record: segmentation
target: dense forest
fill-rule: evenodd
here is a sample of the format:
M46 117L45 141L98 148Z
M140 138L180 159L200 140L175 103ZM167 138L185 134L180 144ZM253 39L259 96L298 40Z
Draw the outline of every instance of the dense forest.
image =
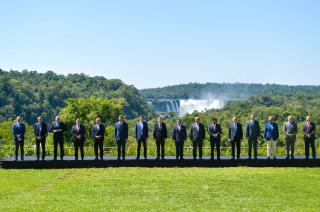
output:
M41 115L48 121L58 114L60 109L65 106L65 100L69 98L81 98L98 97L110 99L113 98L124 98L125 102L123 107L123 111L128 118L137 117L139 114L150 115L151 113L146 103L134 86L124 84L120 79L107 79L103 77L91 77L81 74L58 75L51 71L44 73L39 73L35 71L29 71L25 70L21 72L17 71L5 71L0 69L0 121L13 119L16 115L21 115L28 124L35 123L37 116Z
M216 97L234 100L247 99L248 97L264 93L280 93L291 94L299 92L308 93L320 93L320 86L291 86L287 85L267 84L256 84L234 83L208 83L204 84L196 83L191 83L187 84L183 84L158 88L143 89L139 91L144 98L149 99L186 99L193 98L197 99L208 98L208 95L212 97Z

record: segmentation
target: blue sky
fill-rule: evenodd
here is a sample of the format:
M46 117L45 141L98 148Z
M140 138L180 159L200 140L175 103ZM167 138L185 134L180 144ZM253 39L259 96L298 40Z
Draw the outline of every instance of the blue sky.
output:
M133 0L129 1L67 0L44 1L0 0L0 68L7 70L35 70L42 72L49 70L62 74L75 73L84 73L92 76L101 75L107 78L119 78L129 84L134 84L137 88L158 87L168 85L192 82L234 82L296 84L320 84L320 0L225 0L221 1L187 0Z

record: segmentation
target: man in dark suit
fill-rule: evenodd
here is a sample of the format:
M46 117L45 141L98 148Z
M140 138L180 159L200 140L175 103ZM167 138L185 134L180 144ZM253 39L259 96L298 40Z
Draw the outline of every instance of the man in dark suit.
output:
M256 115L255 114L251 114L250 121L247 122L246 131L246 135L248 142L249 149L248 150L248 158L251 159L252 151L252 145L254 149L254 159L257 159L257 152L258 138L260 135L260 127L259 123L256 119Z
M96 124L92 126L92 132L94 143L95 160L98 160L98 149L100 154L100 159L103 160L103 146L105 134L105 128L104 124L101 123L101 119L100 117L96 117L95 122L96 120Z
M164 159L165 151L165 140L167 137L167 129L166 125L163 121L163 119L162 117L158 117L158 122L154 126L153 136L156 141L157 151L157 155L156 159L159 160L160 158L160 147L161 149L161 158Z
M139 160L140 159L141 145L142 144L143 144L144 150L144 159L147 159L147 148L148 130L148 126L147 122L144 121L144 116L142 115L140 115L139 120L140 121L136 123L135 130L135 136L138 144L137 151L137 158L135 159Z
M118 121L119 119L119 121L115 123L114 132L114 134L117 146L118 152L118 159L119 161L122 155L123 160L125 160L125 156L126 150L125 151L126 145L126 141L128 138L128 125L124 120L124 116L122 115L120 115Z
M316 150L315 146L316 130L316 126L314 122L311 122L311 117L309 114L306 118L306 122L304 126L303 125L303 130L305 146L305 153L306 159L309 159L309 147L311 144L312 151L312 155L313 159L316 159Z
M196 123L192 124L190 132L190 140L192 141L193 149L193 156L194 160L196 159L197 155L197 148L199 148L199 158L202 159L202 151L203 141L205 138L205 128L203 124L201 122L200 124L200 119L199 117L195 117L195 122Z
M80 119L78 117L76 120L76 123L72 128L71 132L74 140L75 156L75 160L78 160L78 151L80 148L81 160L84 160L84 149L85 135L86 131L84 126L80 123Z
M210 136L211 154L211 160L215 159L214 158L214 149L216 145L217 156L217 159L220 160L220 150L221 136L222 130L220 124L217 123L217 119L216 118L212 118L212 122L211 123L208 127L208 132Z
M37 161L39 160L40 156L40 146L41 144L42 154L42 160L44 160L46 155L46 150L45 146L46 142L46 138L48 134L48 131L46 123L44 123L42 117L38 117L38 121L34 126L34 133L36 140L36 147Z
M233 122L230 124L229 129L229 141L231 142L232 148L232 161L235 157L235 146L237 149L237 159L240 159L240 156L241 142L243 138L243 134L242 125L238 122L237 117L233 117Z
M179 157L182 161L184 159L183 156L184 147L184 143L187 137L186 127L182 124L182 120L180 119L179 118L176 122L176 124L173 129L172 135L172 139L175 141L176 149L176 158L178 161Z
M290 117L289 115L288 120L284 125L283 130L285 134L286 145L287 153L286 159L289 159L290 157L290 149L291 151L291 159L294 159L294 148L296 139L296 135L298 131L298 130L296 122L293 121L291 115Z
M12 128L12 132L14 137L15 151L15 159L17 162L18 158L18 154L19 148L20 146L21 158L22 162L24 159L24 140L25 130L25 126L22 122L22 119L19 115L16 119L16 123L14 124Z
M67 129L65 124L64 123L60 121L60 117L58 116L56 116L55 121L52 125L50 130L53 134L54 153L54 160L57 160L57 151L58 145L59 143L60 151L60 159L63 160L64 154L64 133Z

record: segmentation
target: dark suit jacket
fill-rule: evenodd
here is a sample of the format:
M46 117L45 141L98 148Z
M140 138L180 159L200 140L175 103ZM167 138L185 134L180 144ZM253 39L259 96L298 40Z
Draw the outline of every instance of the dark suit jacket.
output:
M303 127L303 129L304 139L313 140L315 139L316 135L316 125L312 122L310 122L310 127L309 129L306 123ZM307 137L308 134L310 134L310 137Z
M165 123L161 123L161 128L160 128L158 123L154 125L154 129L153 134L154 139L158 140L162 140L166 139L168 135L167 132L167 128Z
M235 130L233 122L231 125L230 123L229 130L229 139L233 141L235 140L239 140L243 139L243 135L242 124L241 125L238 121L236 126L236 128Z
M59 141L63 141L64 139L64 133L67 129L65 124L62 122L60 122L57 126L56 122L54 122L51 127L50 131L53 132L53 140ZM63 131L59 131L54 133L53 131L55 130L59 130L59 129Z
M192 124L190 132L190 140L195 141L201 141L205 139L205 128L203 124L201 123L199 123L199 130L197 129L196 124L195 122L194 124Z
M15 143L17 141L18 141L17 135L20 135L20 139L23 140L24 140L25 130L25 126L22 122L19 127L17 123L15 123L12 128L12 131L14 138Z
M246 131L246 137L249 139L257 139L260 135L261 131L260 130L260 126L258 121L254 120L253 122L249 121L247 122Z
M210 124L208 127L208 132L210 136L210 141L219 141L221 140L221 136L222 130L220 124L216 124L216 127L214 128L213 124ZM214 137L213 134L217 134L217 137Z
M182 142L186 140L187 139L187 135L186 128L184 125L180 125L180 131L178 125L177 125L175 126L174 126L172 134L172 137L175 142Z
M137 122L136 124L135 131L135 136L137 140L146 139L148 138L148 124L145 122L141 123L143 124L143 128L141 128L140 123L141 122Z
M40 128L40 123L35 123L34 128L34 135L37 137L42 136L40 137L44 137L43 138L47 136L48 131L47 126L43 121L41 125L41 131Z
M115 124L114 131L114 135L116 140L118 141L122 141L128 139L128 124L125 122L124 122L121 124L120 122L116 122Z
M71 132L74 139L74 141L81 141L84 142L85 138L85 127L81 124L80 123L80 128L78 131L77 125L72 126L72 128ZM81 136L80 140L75 136L79 136L77 135L81 135Z
M100 124L99 129L97 124L96 124L92 126L92 133L94 140L104 141L105 133L105 126L106 125ZM96 137L96 136L101 136L98 140Z

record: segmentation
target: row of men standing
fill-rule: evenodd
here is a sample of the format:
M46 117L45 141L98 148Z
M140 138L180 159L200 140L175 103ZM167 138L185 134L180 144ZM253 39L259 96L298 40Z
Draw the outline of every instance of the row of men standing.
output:
M55 161L57 157L58 144L60 148L60 158L63 159L64 155L64 133L66 130L66 126L57 115L54 122L49 130L41 117L38 117L38 121L34 126L34 133L36 140L36 150L37 160L40 160L40 145L42 152L41 158L44 160L46 155L46 138L49 132L53 132L54 156ZM197 151L199 151L199 158L202 159L202 147L205 136L205 127L200 121L199 117L195 117L195 122L191 125L189 138L192 142L193 150L193 158L196 159L197 155ZM114 130L114 136L116 141L118 153L118 159L125 159L126 148L126 142L128 138L128 125L124 120L124 116L120 115L119 121L115 123ZM257 149L258 139L261 133L259 123L256 119L256 116L252 113L251 118L247 123L246 130L246 135L248 142L248 155L250 160L252 153L252 146L255 160L257 157ZM233 117L232 123L229 125L228 136L231 143L231 151L232 159L235 159L235 150L237 150L237 158L240 158L241 144L243 137L242 125L238 122L237 117ZM276 159L276 144L279 137L278 125L273 122L273 118L271 115L265 125L264 136L267 142L267 156L269 159L272 151L273 158ZM153 136L156 142L157 151L157 155L156 159L164 159L165 153L165 141L168 136L167 128L162 117L159 117L157 123L154 125ZM173 128L172 136L176 146L176 159L183 159L184 144L187 139L187 129L179 118ZM148 124L141 115L135 127L135 136L138 144L137 151L137 159L140 159L141 146L143 145L144 149L144 158L147 159L147 154ZM309 146L311 145L313 158L316 157L315 145L316 131L316 125L311 121L311 117L307 115L305 124L303 127L306 160L309 158ZM95 119L96 124L92 126L92 132L94 143L95 160L99 157L103 160L103 145L105 134L105 127L101 122L100 116ZM287 151L287 159L294 159L294 150L296 135L298 131L296 124L290 115L287 122L284 125L283 130L285 134ZM86 131L84 126L80 123L80 119L76 119L76 124L72 127L71 132L74 140L75 158L78 161L78 153L80 149L81 159L84 159L84 144ZM208 134L210 135L211 155L212 160L214 157L214 148L216 148L217 155L217 159L220 159L220 149L222 128L217 122L217 118L212 118L212 122L208 127ZM19 146L21 150L21 158L23 161L24 151L24 141L25 127L22 122L21 117L17 117L17 121L13 126L13 131L15 146L15 158L17 161Z

